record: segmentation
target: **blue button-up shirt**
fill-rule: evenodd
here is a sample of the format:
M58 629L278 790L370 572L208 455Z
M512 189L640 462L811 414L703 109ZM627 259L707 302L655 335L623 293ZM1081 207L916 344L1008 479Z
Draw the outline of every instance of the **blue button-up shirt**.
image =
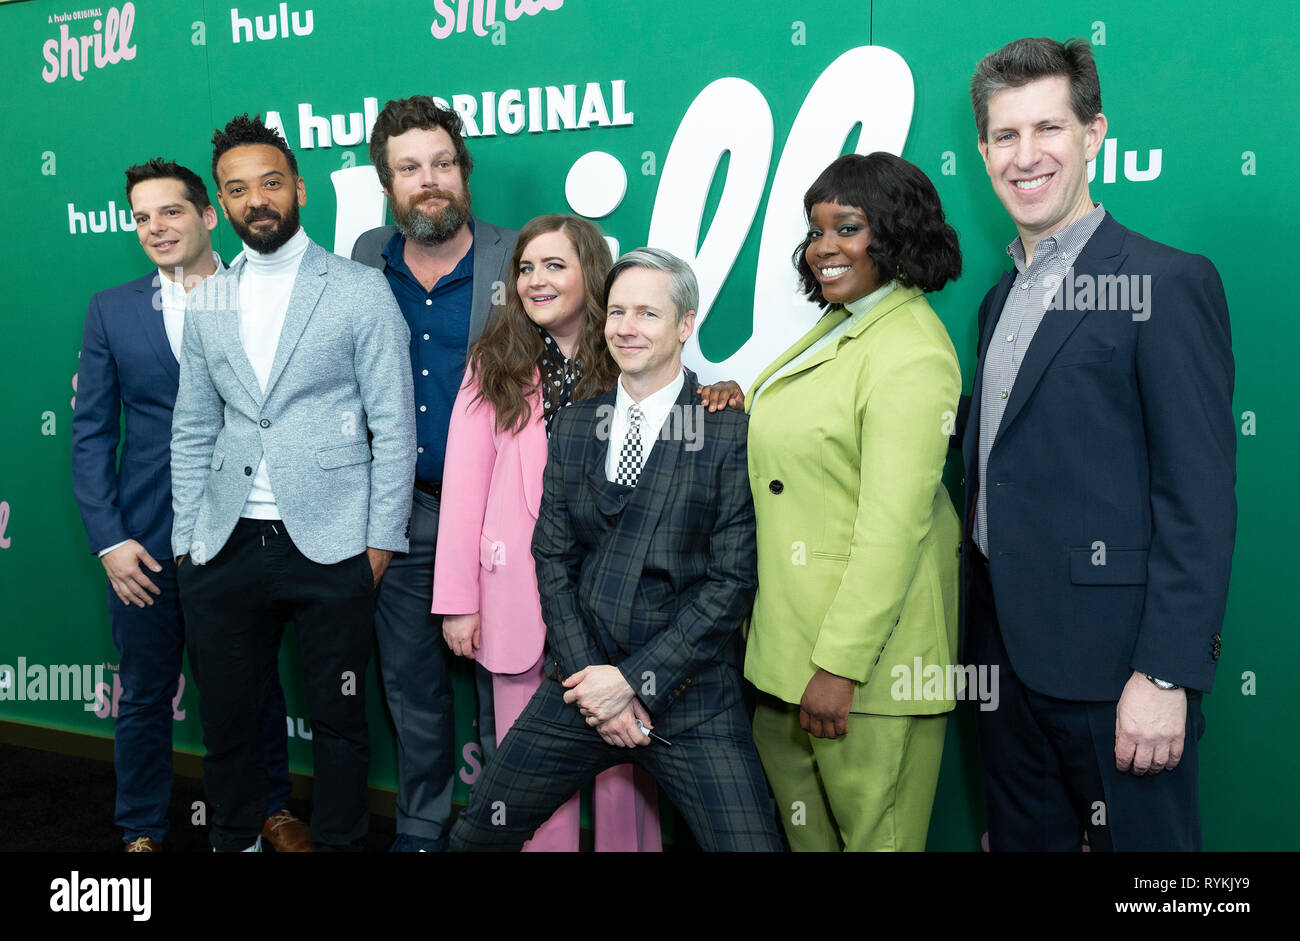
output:
M473 289L473 251L472 247L451 272L445 275L427 292L404 261L405 238L400 231L395 233L381 253L385 260L384 272L411 332L410 350L414 382L417 440L417 478L442 480L450 416L465 370Z

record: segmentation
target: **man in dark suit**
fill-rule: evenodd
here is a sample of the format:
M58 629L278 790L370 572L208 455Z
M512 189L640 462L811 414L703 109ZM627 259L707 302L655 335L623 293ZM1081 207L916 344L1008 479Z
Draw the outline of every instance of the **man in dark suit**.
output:
M92 297L85 322L72 441L73 486L90 543L106 570L113 637L120 654L119 675L122 688L115 730L116 821L130 852L158 851L166 834L172 781L172 716L184 646L184 629L170 544L173 521L170 464L171 427L179 377L179 358L186 293L224 266L210 245L217 218L200 177L183 166L156 158L126 170L127 192L142 248L158 270ZM280 852L311 850L309 827L284 808L290 795L284 697L277 678L265 719L263 756L272 785L263 834ZM125 408L125 437L119 435Z
M683 815L700 844L707 850L779 850L781 845L741 694L742 624L751 609L756 583L756 546L746 447L747 416L735 410L708 412L697 402L695 376L681 366L681 347L692 332L699 291L689 265L661 250L641 249L622 256L606 278L606 341L622 373L614 391L563 409L554 424L533 547L548 642L548 677L505 737L452 833L453 850L517 849L576 789L607 767L632 760L647 770Z
M471 216L468 179L474 164L463 140L460 116L424 95L389 101L376 119L370 145L371 158L397 223L365 232L353 247L352 258L382 270L410 328L418 439L409 552L395 556L380 589L376 619L380 672L398 740L397 851L436 851L444 848L455 780L455 735L449 649L444 642L440 616L430 613L443 468L451 413L463 377L468 346L480 337L493 308L513 286L514 274L507 271L518 233ZM479 739L487 761L496 743L490 674L476 664Z
M1021 39L982 60L971 84L980 148L992 185L1020 234L1007 248L1015 265L987 295L979 311L979 357L964 435L967 518L963 565L964 661L998 668L1000 708L975 712L989 816L989 847L996 850L1078 850L1083 830L1093 850L1193 850L1201 848L1197 789L1197 741L1204 728L1200 697L1211 688L1219 651L1235 528L1235 430L1231 408L1234 371L1226 298L1210 261L1149 240L1121 226L1089 198L1087 170L1107 132L1096 68L1087 42Z

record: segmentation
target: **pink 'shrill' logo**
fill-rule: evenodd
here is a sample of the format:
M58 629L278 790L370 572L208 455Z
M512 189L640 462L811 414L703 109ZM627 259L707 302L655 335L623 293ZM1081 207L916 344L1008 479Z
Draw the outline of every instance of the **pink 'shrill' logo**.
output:
M135 58L137 49L130 41L135 12L134 4L128 1L121 8L111 7L105 17L93 19L91 32L79 35L71 35L68 22L86 19L78 13L53 15L52 20L59 23L59 37L49 39L43 44L42 51L46 64L40 75L48 84L70 75L79 83L92 67L101 68Z
M114 670L111 689L107 682L100 682L95 685L93 706L87 706L98 718L118 717L120 700L123 690L119 673L114 665L106 665ZM179 705L185 690L185 677L182 672L178 677L178 688L172 703L172 716L174 721L184 721L187 710L180 709Z
M430 32L435 39L444 39L455 33L465 33L471 26L475 35L482 37L492 34L494 44L503 43L504 24L496 19L497 4L495 0L471 0L434 0L435 19L431 25ZM504 9L505 20L513 22L524 16L533 16L546 11L556 11L562 7L564 0L505 0Z

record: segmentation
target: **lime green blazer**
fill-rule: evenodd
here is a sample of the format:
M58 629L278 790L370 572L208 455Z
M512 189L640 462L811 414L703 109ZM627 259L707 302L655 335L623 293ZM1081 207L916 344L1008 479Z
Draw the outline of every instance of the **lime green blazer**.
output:
M941 480L961 387L960 366L946 330L918 288L896 287L842 337L762 388L755 401L751 394L843 319L844 309L835 308L761 374L751 390L748 461L757 525L759 583L747 639L745 675L757 688L796 704L818 667L857 682L851 712L890 715L928 715L951 711L961 677L951 666L957 652L959 521Z

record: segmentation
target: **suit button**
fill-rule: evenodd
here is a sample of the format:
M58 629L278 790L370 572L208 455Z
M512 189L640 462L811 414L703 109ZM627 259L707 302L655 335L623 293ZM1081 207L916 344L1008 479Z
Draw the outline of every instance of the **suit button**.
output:
M244 471L246 476L251 476L253 472L251 466L245 466Z
M960 480L960 486L964 488L965 488L966 484L966 479L963 475Z
M271 423L268 419L262 418L259 423L261 425L259 426L265 429L270 427Z
M784 486L781 480L772 480L769 484L769 489L772 494L777 495L781 494L784 490Z

